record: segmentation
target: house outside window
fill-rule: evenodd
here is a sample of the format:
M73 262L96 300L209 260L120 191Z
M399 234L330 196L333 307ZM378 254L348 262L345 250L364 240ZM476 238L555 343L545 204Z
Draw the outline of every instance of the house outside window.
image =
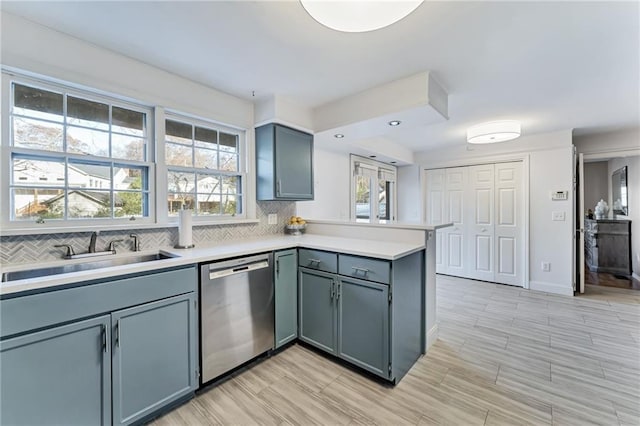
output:
M244 144L244 132L201 120L189 118L175 114L168 114L165 123L164 154L167 173L167 212L169 217L176 217L180 209L192 209L194 216L200 220L216 217L244 217L245 207L244 190L245 178L242 159Z
M376 161L352 155L351 160L351 218L363 222L396 220L396 191L395 187L397 171L396 167Z
M9 200L10 208L2 210L2 223L7 224L18 224L25 221L46 220L65 226L81 220L85 223L136 219L144 221L151 218L150 199L151 187L150 137L147 125L150 121L151 108L55 84L3 74L3 87L8 89L8 133L3 133L3 144L10 145L3 152L4 181L9 183L8 187L3 186L3 200Z

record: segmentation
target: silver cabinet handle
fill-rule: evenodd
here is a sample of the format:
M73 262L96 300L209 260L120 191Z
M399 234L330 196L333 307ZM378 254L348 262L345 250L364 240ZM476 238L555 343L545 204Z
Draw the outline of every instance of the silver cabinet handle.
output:
M356 274L360 272L365 276L371 271L366 268L356 267L352 267Z
M309 265L317 264L315 265L320 266L321 260L317 259L309 259L309 261L308 259Z
M331 300L333 300L335 296L335 282L333 281L331 282L330 291L330 296Z
M105 353L108 353L108 347L109 345L107 343L107 329L106 325L103 325L102 328L102 348Z
M120 338L119 333L120 335L120 320L118 320L116 321L115 330L115 346L118 347L119 347L120 341L119 343Z
M341 295L341 283L339 282L338 281L337 285L336 300L339 300Z
M281 179L278 179L277 184L277 195L280 196L281 194Z
M276 276L279 276L279 259L276 259Z
M482 228L481 231L481 232L485 232L488 230L486 228Z

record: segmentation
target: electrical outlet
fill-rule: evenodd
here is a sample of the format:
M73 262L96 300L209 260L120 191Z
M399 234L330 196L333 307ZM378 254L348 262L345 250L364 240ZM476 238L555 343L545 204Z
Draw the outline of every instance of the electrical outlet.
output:
M268 214L268 224L271 225L276 225L278 222L277 214Z
M552 212L552 220L555 221L564 221L565 219L565 212L563 211L556 211Z
M543 262L542 261L541 266L542 271L547 272L551 271L550 270L550 262Z

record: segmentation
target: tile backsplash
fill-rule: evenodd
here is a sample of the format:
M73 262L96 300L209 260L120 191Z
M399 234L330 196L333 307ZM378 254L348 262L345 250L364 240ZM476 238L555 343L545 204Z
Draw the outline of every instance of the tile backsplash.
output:
M59 244L70 244L78 254L87 251L91 232L72 233L43 234L16 236L6 236L0 237L0 264L15 264L57 260L61 259L65 249L53 247ZM257 203L257 218L260 222L256 224L238 224L203 226L193 226L193 242L197 245L209 242L240 239L244 238L277 234L282 234L286 223L290 216L296 214L295 202L269 201ZM98 250L105 250L109 242L116 239L124 239L117 246L119 252L131 251L133 247L129 234L134 232L139 236L142 250L153 249L157 247L172 246L178 243L178 227L146 229L137 230L101 231L98 237L96 246ZM278 225L267 225L267 215L275 212L278 216Z

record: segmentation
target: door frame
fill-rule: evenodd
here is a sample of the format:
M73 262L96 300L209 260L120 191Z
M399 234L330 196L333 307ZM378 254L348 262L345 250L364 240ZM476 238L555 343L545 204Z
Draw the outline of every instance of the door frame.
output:
M492 164L522 161L523 208L524 218L524 232L523 251L524 263L523 284L522 288L526 289L530 288L529 230L530 226L530 198L529 194L530 190L530 155L526 153L515 154L495 155L484 157L479 157L471 159L464 159L441 162L431 163L426 167L421 165L421 179L420 186L421 194L425 194L426 189L426 170L433 169L456 167L462 167L488 164ZM421 195L422 201L422 213L424 218L426 218L427 197Z
M584 228L584 185L582 185L582 179L584 179L584 163L588 162L609 160L613 158L620 157L636 156L640 155L640 149L630 149L606 150L588 153L580 153L574 144L578 159L578 165L580 173L575 184L579 187L579 199L574 199L574 208L578 209L580 217L579 222L579 228L577 228L578 223L574 224L574 228L580 232L580 239L574 238L574 251L580 255L574 256L575 261L579 263L574 270L579 270L581 274L575 293L578 294L584 293L586 286L584 282L585 273L584 262L584 251L585 247ZM576 207L576 201L580 204Z

